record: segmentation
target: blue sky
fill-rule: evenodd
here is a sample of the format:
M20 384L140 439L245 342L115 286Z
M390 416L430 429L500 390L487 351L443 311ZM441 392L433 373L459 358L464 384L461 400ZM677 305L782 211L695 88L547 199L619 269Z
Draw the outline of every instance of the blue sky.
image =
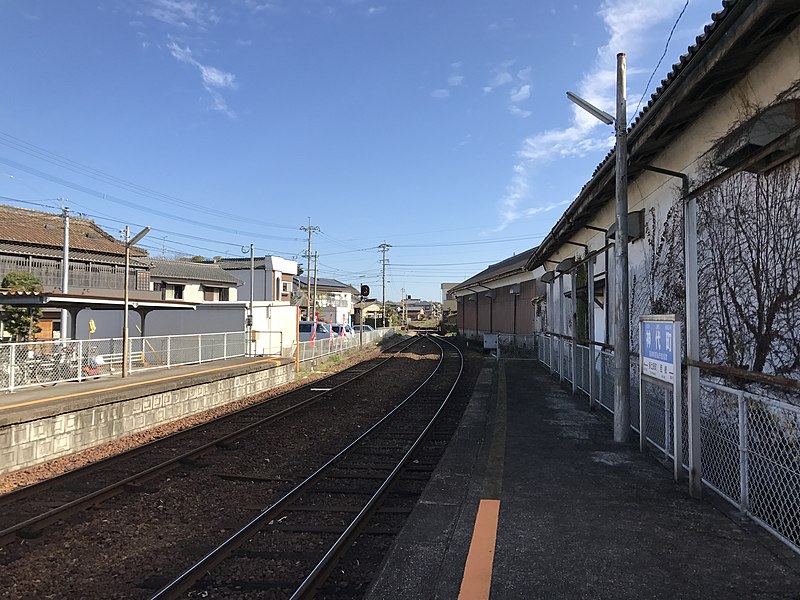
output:
M616 52L627 52L629 117L633 114L650 76L655 73L644 101L721 6L720 0L691 0L677 24L661 65L655 69L686 0L535 1L531 0L137 0L72 1L4 0L0 5L0 70L4 77L0 107L0 202L56 212L62 201L115 234L128 223L135 232L146 224L154 229L141 243L153 255L243 256L241 247L254 242L257 254L274 253L305 262L306 237L300 226L315 224L314 249L319 252L319 275L355 284L364 281L380 297L380 243L389 243L387 299L399 299L401 287L415 297L438 300L440 282L463 280L494 262L538 244L613 145L612 131L567 101L564 91L572 90L613 114Z

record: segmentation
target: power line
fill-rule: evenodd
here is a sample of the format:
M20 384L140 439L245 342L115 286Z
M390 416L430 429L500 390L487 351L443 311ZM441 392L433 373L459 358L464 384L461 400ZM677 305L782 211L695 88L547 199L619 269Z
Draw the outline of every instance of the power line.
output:
M108 194L87 187L21 164L0 156L0 162L7 165L70 188L94 197L140 211L158 215L163 217L208 229L220 231L237 235L267 239L295 241L299 238L292 238L267 235L215 225L210 225L204 222L178 216L167 212L152 208L146 208L136 203Z
M627 125L630 125L636 117L640 106L648 90L654 76L661 64L668 50L669 45L675 30L678 24L686 10L689 4L689 0L686 1L681 11L672 27L665 45L664 50L645 87L645 89L636 106Z
M248 217L239 217L228 212L204 206L200 204L187 201L117 177L52 152L4 132L0 131L0 144L4 145L35 158L86 177L144 196L183 208L190 208L194 210L240 222L255 223L267 227L294 229L293 227L266 222Z

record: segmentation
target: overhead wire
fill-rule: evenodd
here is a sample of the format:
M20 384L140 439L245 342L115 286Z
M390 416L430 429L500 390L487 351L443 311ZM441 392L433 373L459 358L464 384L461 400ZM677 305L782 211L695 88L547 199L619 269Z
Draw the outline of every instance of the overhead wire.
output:
M190 208L194 210L240 222L255 223L267 227L287 229L295 229L295 227L262 221L251 217L241 217L231 213L181 199L177 197L128 181L42 148L10 134L0 131L0 144L4 145L35 158L86 177L153 199L184 208Z
M262 239L271 239L297 241L299 237L292 238L279 236L265 235L261 233L250 232L217 225L213 225L173 214L150 207L144 207L138 204L70 181L22 164L4 157L0 157L0 162L7 165L81 192L94 197L140 211L158 215L163 217L208 229L239 235L254 237Z
M689 0L686 0L682 9L673 25L669 34L662 54L656 66L650 76L643 92L627 124L630 125L636 117L642 102L649 89L651 83L666 54L675 30L678 24L685 12L689 4Z

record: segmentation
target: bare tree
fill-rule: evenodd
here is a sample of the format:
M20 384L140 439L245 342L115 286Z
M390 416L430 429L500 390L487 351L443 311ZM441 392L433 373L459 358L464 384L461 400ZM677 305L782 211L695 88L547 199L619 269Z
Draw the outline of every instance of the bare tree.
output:
M796 375L800 367L800 332L797 325L800 318L800 162L796 158L765 173L740 172L698 198L698 251L702 350L710 362L779 375Z

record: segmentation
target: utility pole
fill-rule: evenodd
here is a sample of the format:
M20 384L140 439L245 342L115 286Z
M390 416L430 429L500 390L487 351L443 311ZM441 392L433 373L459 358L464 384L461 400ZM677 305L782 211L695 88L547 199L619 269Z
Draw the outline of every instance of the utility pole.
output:
M316 304L317 292L318 270L318 254L316 251L314 254L314 274L313 297L313 312L311 318L309 319L314 320L314 314L315 316L317 311Z
M616 174L616 220L617 228L615 242L615 312L616 320L614 359L615 380L614 387L614 441L619 442L627 442L630 437L630 365L628 253L628 203L627 192L628 180L627 165L628 159L627 140L626 93L626 53L618 53L617 58L617 100L615 126L616 140L615 154Z
M64 224L63 252L62 267L62 294L68 294L69 272L69 213L70 211L68 207L62 207L62 216ZM60 316L61 322L60 339L68 339L68 310L62 307Z
M308 232L308 243L306 256L307 260L306 276L307 280L307 290L311 296L311 275L312 271L311 266L312 253L311 255L312 241L312 235L314 231L320 231L319 226L311 226L310 217L308 226L301 226L300 230ZM315 297L310 297L309 300L308 310L312 310L311 308L315 303ZM306 317L310 320L313 320L313 312Z
M401 310L401 327L408 324L405 316L406 296L404 286L401 289L401 302L400 306Z
M253 314L254 292L254 245L252 242L249 246L250 262L250 281L248 314L246 323L248 355L255 354L252 352L253 332ZM245 253L248 251L248 247L242 247L242 252Z
M391 246L391 245L385 242L379 246L382 253L382 315L383 327L386 327L386 300L385 296L386 286L386 266L387 262L386 253Z

